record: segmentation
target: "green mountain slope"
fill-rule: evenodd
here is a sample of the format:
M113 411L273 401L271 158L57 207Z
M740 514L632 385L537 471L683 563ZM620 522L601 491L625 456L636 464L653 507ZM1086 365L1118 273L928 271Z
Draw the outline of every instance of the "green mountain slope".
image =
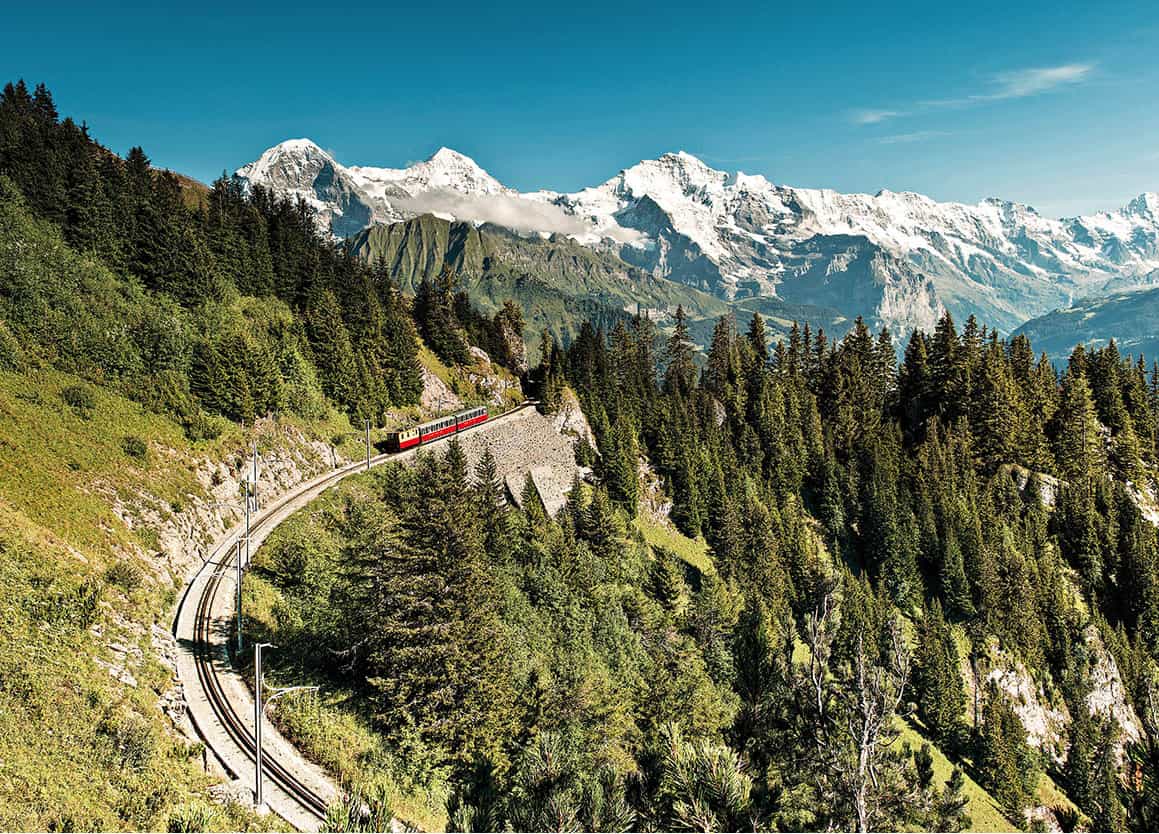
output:
M481 226L424 215L408 221L368 228L350 240L354 253L369 262L382 265L389 277L411 294L423 280L436 277L446 262L477 306L489 312L498 309L507 298L519 303L529 324L525 335L533 341L544 328L569 343L585 320L610 329L615 321L644 310L664 328L679 304L685 308L693 341L706 348L716 319L733 309L739 319L747 320L755 310L763 315L774 338L787 336L793 321L823 328L834 337L844 334L852 323L832 309L793 304L774 298L747 299L731 304L688 286L655 276L605 252L599 252L558 234L546 239L524 236L490 223Z
M497 310L507 298L519 302L529 323L529 335L545 328L567 341L577 333L582 322L590 319L609 325L641 308L663 321L681 304L692 319L714 318L728 311L727 304L704 293L654 276L627 264L612 255L599 253L558 234L548 239L525 237L498 226L447 221L427 214L405 222L371 227L355 237L351 244L356 254L369 262L382 264L391 278L410 294L423 280L436 277L446 262L475 303L484 310Z
M1015 331L1015 335L1024 335L1031 339L1037 350L1043 350L1054 360L1065 360L1075 345L1082 344L1097 348L1107 344L1110 339L1116 340L1121 353L1135 355L1142 353L1151 358L1159 354L1159 288L1119 293L1105 297L1082 300L1069 308L1056 310L1025 323Z

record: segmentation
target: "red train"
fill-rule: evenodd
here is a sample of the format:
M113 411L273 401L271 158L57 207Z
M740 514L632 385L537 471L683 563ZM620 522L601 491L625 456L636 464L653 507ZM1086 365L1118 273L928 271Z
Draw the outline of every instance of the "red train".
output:
M484 422L488 419L488 410L484 407L476 407L426 423L405 431L393 432L387 435L386 443L388 451L397 452L430 442Z

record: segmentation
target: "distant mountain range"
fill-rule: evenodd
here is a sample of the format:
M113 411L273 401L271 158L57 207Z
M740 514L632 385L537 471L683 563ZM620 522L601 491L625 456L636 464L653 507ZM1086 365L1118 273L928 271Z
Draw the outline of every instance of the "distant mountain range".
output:
M1142 354L1150 361L1159 359L1159 270L1151 274L1155 286L1150 289L1137 290L1084 299L1067 308L1056 310L1025 323L1015 333L1027 335L1036 350L1043 351L1061 367L1075 345L1081 343L1093 348L1103 347L1114 337L1121 354L1135 356Z
M785 304L821 308L849 318L863 314L874 326L887 325L902 338L912 327L930 328L945 307L960 320L971 314L1005 332L1078 299L1149 286L1159 268L1159 193L1144 193L1119 210L1063 220L1046 218L1027 205L992 199L977 204L941 203L916 193L847 194L772 184L763 177L715 170L687 152L672 153L628 167L600 185L569 194L546 191L520 193L504 186L469 158L445 147L423 162L401 169L344 166L308 139L284 141L236 172L244 181L301 198L316 209L320 224L340 237L353 237L369 227L400 222L422 215L502 226L534 239L559 235L637 268L632 274L672 280L728 301L774 297Z

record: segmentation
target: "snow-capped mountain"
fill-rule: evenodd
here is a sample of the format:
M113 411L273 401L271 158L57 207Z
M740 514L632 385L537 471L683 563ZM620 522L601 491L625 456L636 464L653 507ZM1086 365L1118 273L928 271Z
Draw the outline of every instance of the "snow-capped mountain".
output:
M374 224L395 222L423 213L424 207L410 204L416 197L432 192L447 192L459 195L508 195L513 194L468 157L447 148L441 148L427 160L403 169L340 165L330 154L308 139L293 139L282 143L264 152L259 159L237 170L236 175L247 183L262 185L280 195L301 198L314 209L321 228L344 238Z
M546 191L521 194L506 188L467 157L445 148L426 161L403 169L345 167L308 140L293 140L271 149L237 173L247 181L302 198L317 209L320 223L345 237L370 224L393 222L427 212L548 234L560 232L589 245L611 249L633 265L727 298L772 294L794 303L832 307L850 316L860 314L903 333L914 327L930 328L945 306L961 319L970 313L1007 332L1030 318L1107 289L1122 290L1148 283L1144 276L1159 267L1159 194L1145 193L1120 210L1061 220L1044 217L1027 205L992 199L977 204L941 203L916 193L882 191L870 196L773 184L764 177L717 171L687 152L672 153L628 167L602 184L569 194Z

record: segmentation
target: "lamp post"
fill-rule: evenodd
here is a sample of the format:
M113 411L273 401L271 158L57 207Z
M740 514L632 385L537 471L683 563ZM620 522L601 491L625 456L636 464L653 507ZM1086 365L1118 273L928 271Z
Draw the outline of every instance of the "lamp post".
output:
M255 677L254 696L255 700L254 723L255 751L255 808L260 812L264 805L263 798L263 759L262 736L262 648L277 648L271 643L256 643L254 647L254 671Z
M240 656L243 646L242 584L241 542L237 542L236 573L236 602L237 612L236 616L237 624L237 633L236 635L237 645L236 649Z
M255 808L260 812L264 810L263 791L263 752L262 731L264 715L262 692L262 648L278 648L272 643L257 643L254 648L255 652L254 659L255 676L254 695L255 708L254 715L255 759ZM316 692L321 688L317 686L291 686L274 691L264 706L271 704L278 698L291 692L311 690Z
M242 573L249 560L250 548L250 508L249 493L247 484L245 499L245 510L246 524L244 562L243 557L242 542L240 538L236 541L236 586L237 632L236 639L238 653L243 649L242 629L243 625L242 614ZM237 505L216 503L211 506L236 508ZM221 576L227 568L211 574L210 578Z
M251 478L253 507L255 511L259 509L258 504L258 457L257 444L255 439L252 448L252 471Z
M248 482L243 482L245 489L245 511L246 531L245 540L246 544L245 549L245 561L247 567L249 565L251 554L250 536L251 524L250 490Z

